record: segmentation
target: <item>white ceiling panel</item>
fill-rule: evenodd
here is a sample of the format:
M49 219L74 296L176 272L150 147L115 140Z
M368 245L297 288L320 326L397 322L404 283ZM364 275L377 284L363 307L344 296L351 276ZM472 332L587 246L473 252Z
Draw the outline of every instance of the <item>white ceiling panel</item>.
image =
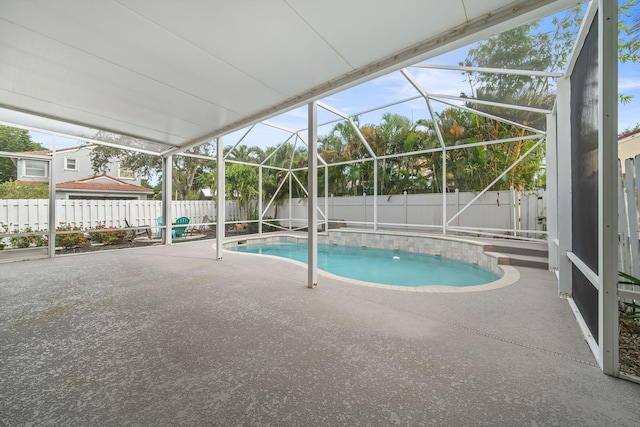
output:
M339 75L352 69L344 59L284 2L279 0L219 2L200 2L189 6L193 15L193 20L178 20L174 18L184 11L184 3L179 1L167 1L159 8L156 3L145 0L124 0L128 7L145 16L153 22L238 70L284 95L291 96L307 88L322 83L326 74Z
M215 121L220 124L229 119L237 119L241 115L220 107L200 97L191 95L180 89L135 73L131 73L119 66L90 55L77 55L70 47L54 45L31 54L28 63L21 61L21 52L14 49L12 45L6 46L1 44L6 61L0 62L0 88L31 98L50 102L61 107L68 107L92 113L104 118L119 119L124 123L135 123L148 129L160 129L184 138L191 134L189 129L168 129L169 119L178 117L201 126L209 125ZM17 27L15 36L26 41L32 34ZM1 43L12 40L4 30ZM122 116L120 108L126 108L127 114ZM75 66L80 60L82 67ZM47 72L41 73L44 68Z
M468 15L471 19L490 13L495 10L503 6L507 5L512 5L517 8L519 3L516 1L507 1L507 2L500 0L484 0L480 1L474 0L460 0L464 5L465 10Z
M406 48L430 37L463 24L467 21L461 0L435 1L413 0L377 2L375 7L369 7L361 2L353 2L337 0L326 0L322 2L323 7L319 8L316 3L305 0L287 0L290 5L320 34L355 68L366 65L374 58L379 58L402 48Z
M481 38L488 31L519 23L568 6L573 0L407 0L392 2L379 0L321 1L291 0L234 1L124 0L0 0L0 107L137 137L158 143L185 146L223 134L424 58Z

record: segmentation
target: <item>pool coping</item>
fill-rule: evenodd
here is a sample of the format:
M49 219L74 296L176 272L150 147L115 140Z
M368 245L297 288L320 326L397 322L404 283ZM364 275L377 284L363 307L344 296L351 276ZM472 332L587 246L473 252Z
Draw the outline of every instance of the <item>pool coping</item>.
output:
M479 292L499 289L516 283L520 278L520 273L516 268L509 265L499 264L496 266L502 273L501 277L497 280L486 284L462 287L439 285L430 285L417 287L389 285L353 279L334 274L318 268L319 275L343 282L363 286L397 291L427 293L444 293ZM307 234L287 232L273 233L234 237L227 240L223 243L223 247L226 252L247 256L255 256L268 257L306 268L307 264L302 262L283 257L263 254L256 254L227 250L228 246L236 245L248 240L268 241L279 240L283 238L292 238L298 240L308 240ZM369 234L401 235L453 241L484 247L491 245L470 240L443 236L421 235L406 233L380 232L364 230ZM498 258L497 254L485 252L484 255L494 258ZM328 237L329 233L318 233ZM343 229L339 231L350 231ZM356 230L361 233L363 230Z

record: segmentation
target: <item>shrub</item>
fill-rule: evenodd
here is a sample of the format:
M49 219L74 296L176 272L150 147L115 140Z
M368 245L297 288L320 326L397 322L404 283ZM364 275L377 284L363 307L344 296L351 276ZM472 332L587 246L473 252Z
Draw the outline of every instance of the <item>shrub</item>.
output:
M279 229L270 224L280 225L278 221L273 221L274 219L273 217L266 215L263 217L263 221L270 220L270 223L263 222L263 233L270 232L279 231ZM256 222L251 222L246 225L247 231L251 234L258 232L259 224ZM248 213L248 220L258 220L258 216L257 211L254 210Z
M620 319L626 321L630 323L634 323L640 326L640 304L637 304L635 299L633 302L621 302L620 311ZM640 279L630 275L623 272L619 272L619 284L627 285L640 286Z
M43 235L36 235L32 236L26 236L10 237L10 244L12 248L19 248L40 247L47 246L48 242L47 238ZM22 233L26 233L37 232L28 227ZM18 233L20 232L17 228L13 233Z
M66 249L73 248L83 243L84 243L84 233L78 233L56 234L56 247L62 247ZM56 229L57 232L61 232L70 231L80 230L81 228L69 225L64 225L66 226L61 226Z
M16 181L7 181L0 184L0 199L48 199L49 195L48 184L32 183L28 183Z
M44 235L36 235L32 236L25 236L7 237L0 240L0 250L36 247L43 247L48 245L48 238ZM42 232L42 230L34 230L28 227L21 231L17 228L13 230L13 233L29 233ZM0 224L0 231L7 234L10 227L4 224Z
M102 231L95 231L89 232L89 236L93 242L101 242L105 244L118 243L122 242L127 236L127 231L123 230L115 230L108 228L104 225L99 225L95 228Z

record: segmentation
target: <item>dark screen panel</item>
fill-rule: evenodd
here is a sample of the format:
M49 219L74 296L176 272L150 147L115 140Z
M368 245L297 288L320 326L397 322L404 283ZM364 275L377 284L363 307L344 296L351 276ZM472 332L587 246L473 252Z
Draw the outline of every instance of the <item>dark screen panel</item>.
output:
M572 146L572 251L597 274L598 270L598 119L598 45L597 16L592 24L584 45L580 53L571 77L571 124Z
M572 266L572 277L573 299L594 339L598 343L598 326L599 322L598 301L598 291L580 271L576 266Z
M598 275L598 249L599 245L598 226L598 51L598 16L593 21L571 76L571 129L572 221L572 251L594 272ZM572 292L574 300L592 334L597 342L598 336L598 291L574 265L572 275Z

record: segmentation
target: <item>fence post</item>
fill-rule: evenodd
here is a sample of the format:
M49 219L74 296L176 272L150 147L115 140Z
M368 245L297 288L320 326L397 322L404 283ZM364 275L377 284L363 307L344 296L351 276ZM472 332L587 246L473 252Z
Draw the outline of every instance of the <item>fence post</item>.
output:
M636 182L640 180L639 172L640 170L640 156L637 156L635 164L633 159L625 159L625 178L624 182L626 189L626 205L627 221L625 225L628 225L629 253L631 262L628 273L640 278L640 250L639 246L640 242L638 226L639 224L639 214L638 192L639 188L636 188Z
M363 221L365 230L367 227L368 229L367 222L367 213L366 198L366 194L363 189L363 208L364 216Z
M511 206L513 210L512 216L513 232L513 237L517 236L517 231L518 213L517 215L518 201L517 196L515 190L513 186L511 186L510 189L510 200Z
M458 188L455 188L456 209L456 214L459 212L460 208L460 193ZM459 226L460 220L460 216L457 216L456 219L456 226Z

